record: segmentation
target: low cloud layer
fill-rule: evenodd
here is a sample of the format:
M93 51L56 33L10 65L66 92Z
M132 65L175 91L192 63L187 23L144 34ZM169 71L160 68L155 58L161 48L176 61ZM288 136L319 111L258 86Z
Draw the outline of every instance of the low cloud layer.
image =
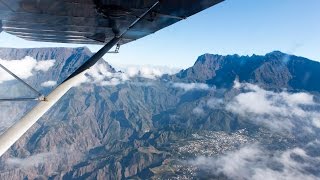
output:
M20 168L25 169L32 167L35 167L41 164L43 164L54 159L56 155L57 154L51 153L40 153L35 155L27 157L28 158L9 158L6 160L6 164L10 166L16 167Z
M142 77L150 79L155 79L162 76L162 75L167 74L171 75L177 73L180 69L168 67L166 66L162 66L144 65L140 66L136 65L120 65L115 67L123 72L124 72L130 77Z
M71 163L73 162L74 163L78 162L83 158L85 154L76 149L73 148L75 147L70 147L70 149L57 149L49 152L45 152L36 154L23 158L14 157L10 157L5 160L5 165L9 168L27 170L31 170L38 169L44 165L54 171L58 171L60 167L67 166ZM50 161L50 164L46 163ZM48 168L44 168L42 169L46 169ZM41 173L45 173L43 172L41 171Z
M250 84L237 84L237 88L242 90L244 92L235 96L231 101L226 103L226 109L231 112L232 112L252 121L252 122L265 125L274 130L281 131L285 130L290 132L294 128L307 128L314 127L319 128L320 113L316 110L320 107L314 100L313 95L306 93L302 92L298 93L280 92L279 93L265 90L256 85Z
M128 80L129 80L129 78L126 73L119 72L115 72L115 73L109 71L106 65L101 63L99 63L95 65L88 70L86 72L82 79L78 82L78 85L85 83L91 83L96 84L100 86L115 86L119 84L123 83Z
M209 90L210 88L207 84L201 83L174 83L171 85L175 88L179 88L184 90L185 91L200 90Z
M194 108L192 112L197 115L201 116L205 114L205 112L202 106L196 106L198 107Z
M219 98L210 98L207 102L206 104L208 108L209 107L211 109L220 109L224 107L224 103L223 99Z
M193 113L201 116L205 113L204 109L223 109L238 115L241 119L267 128L277 134L285 133L289 133L291 138L298 140L302 137L308 137L309 139L298 143L293 147L288 147L284 149L280 148L273 143L272 149L267 149L271 145L257 143L253 145L246 145L233 151L225 152L221 155L209 157L200 156L187 162L188 164L205 171L215 177L222 177L233 180L240 179L249 179L258 180L262 179L273 180L292 180L314 180L320 178L318 167L320 166L320 155L318 151L320 144L317 139L320 126L320 114L319 110L320 106L316 101L314 95L308 93L302 92L291 93L286 91L278 92L268 91L261 88L259 86L247 83L240 83L236 81L233 88L224 99L214 97L201 101L200 105L193 109Z
M57 83L56 81L49 80L51 81L48 81L41 83L41 86L44 87L52 87L58 84Z
M170 74L174 72L176 72L176 70L165 67L149 66L121 66L119 72L111 73L113 72L108 71L108 69L106 65L102 63L99 63L87 70L86 75L79 83L79 84L86 83L92 83L96 84L100 86L115 86L119 84L121 84L133 79L134 78L139 77L153 80L160 77L164 74Z
M4 60L0 59L0 63L19 77L23 79L26 79L30 77L36 72L41 71L45 72L49 70L54 64L56 60L52 60L38 61L31 57L27 56L26 57L20 60ZM7 81L14 80L15 78L6 72L1 68L0 69L0 83Z
M301 148L295 148L280 152L273 152L267 151L258 145L256 144L245 146L235 151L228 152L221 156L208 158L209 157L199 157L188 162L191 165L207 171L216 176L224 176L234 180L239 179L246 179L259 180L263 179L270 180L278 180L283 179L298 180L302 179L307 180L319 179L314 172L320 163L320 157L313 157L307 154L307 152Z

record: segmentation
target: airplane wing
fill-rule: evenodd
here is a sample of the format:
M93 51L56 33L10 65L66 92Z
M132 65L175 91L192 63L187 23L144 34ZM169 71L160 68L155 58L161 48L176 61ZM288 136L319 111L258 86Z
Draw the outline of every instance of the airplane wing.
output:
M0 0L0 18L3 31L27 40L36 41L65 43L88 44L104 44L108 42L115 36L123 32L142 14L156 2L155 0ZM124 44L146 36L216 4L224 0L161 0L159 4L156 6L142 19L122 37L119 44Z
M0 29L6 32L17 36L27 40L49 42L71 43L94 44L104 44L104 46L71 74L67 79L60 84L50 93L46 96L39 95L39 103L21 119L0 135L0 157L9 148L46 112L71 88L76 85L88 69L94 65L97 61L115 45L124 44L146 36L201 11L222 1L223 0L0 0Z

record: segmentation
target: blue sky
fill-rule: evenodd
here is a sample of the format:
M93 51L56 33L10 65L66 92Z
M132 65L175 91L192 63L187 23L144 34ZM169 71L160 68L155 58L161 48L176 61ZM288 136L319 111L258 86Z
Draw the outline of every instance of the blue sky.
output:
M259 54L263 55L274 50L278 50L320 61L320 0L307 0L305 1L297 0L227 0L218 5L208 9L158 32L144 38L123 46L120 49L120 54L108 54L104 58L112 64L130 64L145 65L145 64L184 68L192 66L198 56L205 53L220 54L237 54L244 55ZM51 46L75 47L84 45L42 43L25 41L7 34L3 33L0 36L0 47L42 47ZM87 46L93 51L97 51L101 46Z

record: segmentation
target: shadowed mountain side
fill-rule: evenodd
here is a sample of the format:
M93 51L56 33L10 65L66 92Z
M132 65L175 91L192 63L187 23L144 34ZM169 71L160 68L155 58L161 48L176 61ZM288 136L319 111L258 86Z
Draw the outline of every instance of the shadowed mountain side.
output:
M259 85L264 88L271 89L281 89L286 88L289 90L300 90L320 92L320 84L316 82L320 76L320 63L318 62L309 60L305 58L287 54L277 51L275 51L262 56L255 55L251 56L246 56L230 55L226 56L206 54L199 57L193 66L176 74L172 79L177 79L186 82L201 82L214 85L219 88L224 87L229 88L233 85L233 81L237 78L241 83L243 82L254 83Z

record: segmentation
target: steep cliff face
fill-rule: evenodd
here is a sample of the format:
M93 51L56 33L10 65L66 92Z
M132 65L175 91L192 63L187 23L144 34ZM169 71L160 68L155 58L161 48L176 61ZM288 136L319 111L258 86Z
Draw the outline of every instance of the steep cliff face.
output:
M226 102L237 103L237 96L249 88L243 90L234 87L234 80L239 79L240 83L252 83L271 90L278 91L284 88L296 91L303 90L311 90L315 96L319 92L318 85L313 84L319 73L320 65L316 62L278 52L274 52L263 56L223 56L207 54L199 57L194 66L173 76L166 75L158 79L134 78L116 85L106 86L99 84L89 83L73 88L47 113L1 158L0 171L0 179L33 179L37 178L50 179L119 179L134 178L139 179L162 178L195 178L200 175L184 166L187 158L202 155L216 155L240 146L245 143L257 141L281 147L289 147L294 140L286 135L281 135L272 131L267 131L265 127L252 121L247 121L248 118L231 111ZM0 59L20 59L27 55L40 60L56 59L56 64L45 73L36 73L26 81L45 92L49 92L51 88L40 86L41 82L54 79L60 82L78 66L84 62L92 54L85 48L68 49L60 48L41 49L0 49ZM21 106L6 103L6 112L13 113L20 108L25 112L29 104ZM273 96L277 95L250 86L252 91ZM112 74L117 72L105 62L101 61L103 66ZM309 72L302 71L303 67L310 68ZM3 114L1 121L8 121Z

